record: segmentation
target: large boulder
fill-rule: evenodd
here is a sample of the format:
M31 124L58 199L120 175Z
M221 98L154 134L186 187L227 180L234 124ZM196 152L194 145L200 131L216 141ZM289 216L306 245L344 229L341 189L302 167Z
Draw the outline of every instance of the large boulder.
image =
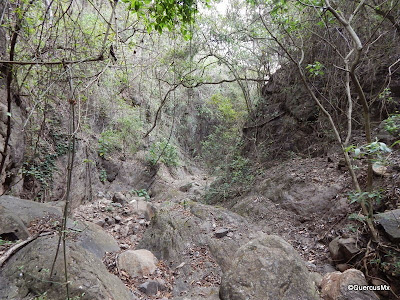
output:
M57 208L48 204L36 202L22 199L11 196L5 195L0 197L0 205L9 211L13 212L13 214L19 217L25 225L25 226L29 226L33 220L40 219L46 216L50 216L61 217L61 211Z
M118 268L125 271L133 277L140 276L146 276L150 275L154 273L157 267L156 265L158 261L156 257L149 251L144 249L140 249L138 250L129 250L122 253L118 256Z
M15 226L20 226L22 228L17 232L21 233L21 238L27 238L26 233L21 232L20 231L25 227L29 227L32 222L38 220L48 217L50 217L61 222L62 214L60 209L49 204L41 203L10 196L0 196L0 206L4 206L4 210L0 210L0 216L2 217L7 215L15 221L11 223L13 228L18 228ZM79 233L76 238L79 245L100 258L102 258L106 252L114 252L120 249L118 244L114 238L99 226L89 222L81 222L68 219L67 224L67 228L72 231ZM6 229L6 227L1 225L4 222L0 220L0 232L1 228ZM4 215L1 214L4 211ZM11 216L9 212L12 212Z
M25 239L29 237L29 233L26 227L20 218L14 214L10 211L1 206L0 207L0 237L5 240L21 240Z
M322 296L324 300L377 300L379 299L374 292L366 290L366 291L349 288L354 286L359 287L367 285L366 279L361 271L354 269L348 269L342 273L340 272L335 272L329 273L324 276L322 280L321 286L322 292Z
M315 300L320 299L313 279L307 269L299 254L295 251L293 247L278 236L270 235L265 235L249 242L240 248L234 256L231 268L223 275L220 290L220 298L224 300L248 300L246 299L259 300L271 299L278 300Z
M65 288L63 253L61 249L55 265L53 278L49 281L49 271L52 265L57 247L58 236L52 236L50 237L40 237L25 246L12 256L1 271L0 276L6 278L9 282L13 282L13 286L18 288L18 290L13 289L10 291L11 286L0 285L0 294L5 296L4 300L13 299L23 299L30 296L42 294L46 292L49 299L58 300L62 300L66 299ZM80 297L81 300L101 300L105 299L122 300L127 300L136 299L120 280L116 276L109 273L100 259L80 246L76 242L67 240L67 262L70 297ZM57 282L60 284L55 284L51 282Z

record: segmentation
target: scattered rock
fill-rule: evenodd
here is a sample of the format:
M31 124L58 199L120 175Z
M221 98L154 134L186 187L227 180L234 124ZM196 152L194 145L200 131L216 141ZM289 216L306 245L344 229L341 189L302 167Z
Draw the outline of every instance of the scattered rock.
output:
M390 172L388 170L388 166L385 166L378 163L374 163L372 166L373 171L376 175L381 176L390 176Z
M158 261L156 257L150 251L143 249L138 250L129 250L122 253L118 256L118 265L119 269L124 270L133 277L138 276L146 276L154 273L157 267L156 265Z
M336 268L341 272L343 272L349 269L351 269L351 266L347 264L339 264L335 266L337 267Z
M111 218L107 217L106 216L105 221L108 225L114 225L115 223L115 219L110 217Z
M152 280L150 281L146 281L146 282L142 284L138 287L139 291L148 295L156 295L158 291L158 285L157 281Z
M95 224L101 227L103 227L105 224L106 223L104 219L101 219L97 221L96 220Z
M129 202L131 206L134 210L134 213L140 216L144 216L145 219L149 221L154 217L156 210L154 206L152 205L147 201L145 201L139 198L137 198Z
M215 234L215 237L220 238L221 238L227 235L230 231L229 229L225 228L219 228L221 229L217 229L214 234Z
M182 192L187 192L193 187L193 183L188 183L184 185L180 187L179 186L179 190Z
M330 264L325 264L325 266L324 264L320 270L320 273L324 274L334 272L337 270Z
M261 237L251 241L243 246L237 251L233 260L232 267L223 275L220 290L220 298L223 300L244 300L251 299L258 300L267 299L304 300L319 299L314 281L301 258L291 245L278 236L271 235Z
M139 286L139 291L148 295L155 295L159 292L157 291L162 291L166 289L165 285L165 281L157 278L156 280L151 280L147 281Z
M361 271L354 269L349 269L342 273L338 272L328 273L323 277L321 285L322 293L322 298L325 300L377 300L379 299L374 292L370 291L361 291L349 289L348 287L353 285L362 286L366 286L367 283L363 274Z
M332 240L329 244L329 250L333 259L337 261L344 260L349 260L353 258L359 252L359 248L356 245L356 240L353 238L348 238L336 237L336 238Z
M390 239L394 242L399 242L400 240L400 209L395 209L397 210L393 210L378 214L375 215L375 218L383 228L384 230L387 234Z
M128 201L126 197L120 192L118 192L114 194L112 200L115 203L121 203L119 204L124 205L128 203Z
M114 216L114 219L116 223L120 223L122 219L121 217L117 215L118 216Z
M124 250L129 249L129 245L127 244L122 244L121 243L120 248Z

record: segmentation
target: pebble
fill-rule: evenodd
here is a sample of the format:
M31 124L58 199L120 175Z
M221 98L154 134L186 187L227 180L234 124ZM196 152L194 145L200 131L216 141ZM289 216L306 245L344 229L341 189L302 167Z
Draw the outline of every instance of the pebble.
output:
M125 250L129 248L129 245L127 244L121 244L120 247L121 249Z
M230 230L226 228L221 228L215 231L215 237L220 238L221 238L225 236L229 233Z
M153 280L149 281L148 281L142 284L138 287L139 291L148 295L156 295L159 289L159 285L157 281Z

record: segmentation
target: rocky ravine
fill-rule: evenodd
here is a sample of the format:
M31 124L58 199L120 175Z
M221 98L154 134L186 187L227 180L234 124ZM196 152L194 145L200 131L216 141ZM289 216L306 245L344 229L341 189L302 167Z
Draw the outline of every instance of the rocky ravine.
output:
M112 195L101 195L95 202L79 207L74 214L74 220L69 220L67 250L70 293L76 299L162 299L189 300L206 299L210 300L321 299L379 299L372 292L351 294L342 287L350 282L367 284L361 272L329 273L322 279L320 274L308 271L306 264L291 245L278 236L269 234L269 229L248 222L244 217L224 208L206 205L197 202L207 181L203 176L189 177L182 174L174 177L165 170L161 170L158 181L152 186L155 196L148 201L123 192ZM43 204L3 195L0 199L0 235L11 240L33 238L31 241L8 256L4 247L0 249L2 257L0 273L0 299L33 299L39 295L46 295L47 299L65 299L64 277L62 255L56 260L54 276L49 281L49 274L57 246L58 236L56 232L61 220L60 205Z

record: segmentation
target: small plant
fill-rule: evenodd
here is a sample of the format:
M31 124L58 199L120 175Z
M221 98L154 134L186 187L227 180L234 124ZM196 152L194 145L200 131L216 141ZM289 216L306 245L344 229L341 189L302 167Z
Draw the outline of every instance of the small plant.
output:
M13 243L13 242L5 240L3 240L0 236L0 246L7 245L9 245Z
M396 114L389 116L384 122L384 128L387 132L396 137L400 137L400 114Z
M371 192L350 192L348 196L350 201L350 204L357 202L357 203L361 203L361 201L365 201L367 203L371 202L369 201L373 201L377 204L380 205L381 201L383 197L381 191L373 191Z
M171 145L168 141L164 140L154 143L151 145L147 155L146 158L150 163L151 165L155 165L159 161L163 163L168 166L178 166L179 164L179 159L177 150L175 146Z
M99 180L103 183L105 183L107 179L107 173L105 169L101 169L99 173Z
M393 100L392 95L391 97L391 92L390 88L385 88L378 96L379 99L389 101L387 102L392 102Z
M353 152L355 157L358 158L362 158L367 157L373 161L383 165L387 164L387 156L384 154L388 154L392 152L392 151L385 143L377 141L376 141L369 144L364 145L360 147L356 147L352 145L346 148L345 151L349 152Z
M102 132L100 137L98 141L98 146L97 150L98 154L100 157L104 157L108 154L117 149L119 144L118 139L117 133L115 131L111 130L106 130Z
M150 197L146 189L142 189L138 190L133 190L133 191L136 195L136 196L140 197L144 197L147 201L148 199L149 201Z
M313 64L308 64L306 67L306 68L310 73L312 77L317 77L315 76L323 75L325 74L324 69L325 68L324 65L317 61Z

